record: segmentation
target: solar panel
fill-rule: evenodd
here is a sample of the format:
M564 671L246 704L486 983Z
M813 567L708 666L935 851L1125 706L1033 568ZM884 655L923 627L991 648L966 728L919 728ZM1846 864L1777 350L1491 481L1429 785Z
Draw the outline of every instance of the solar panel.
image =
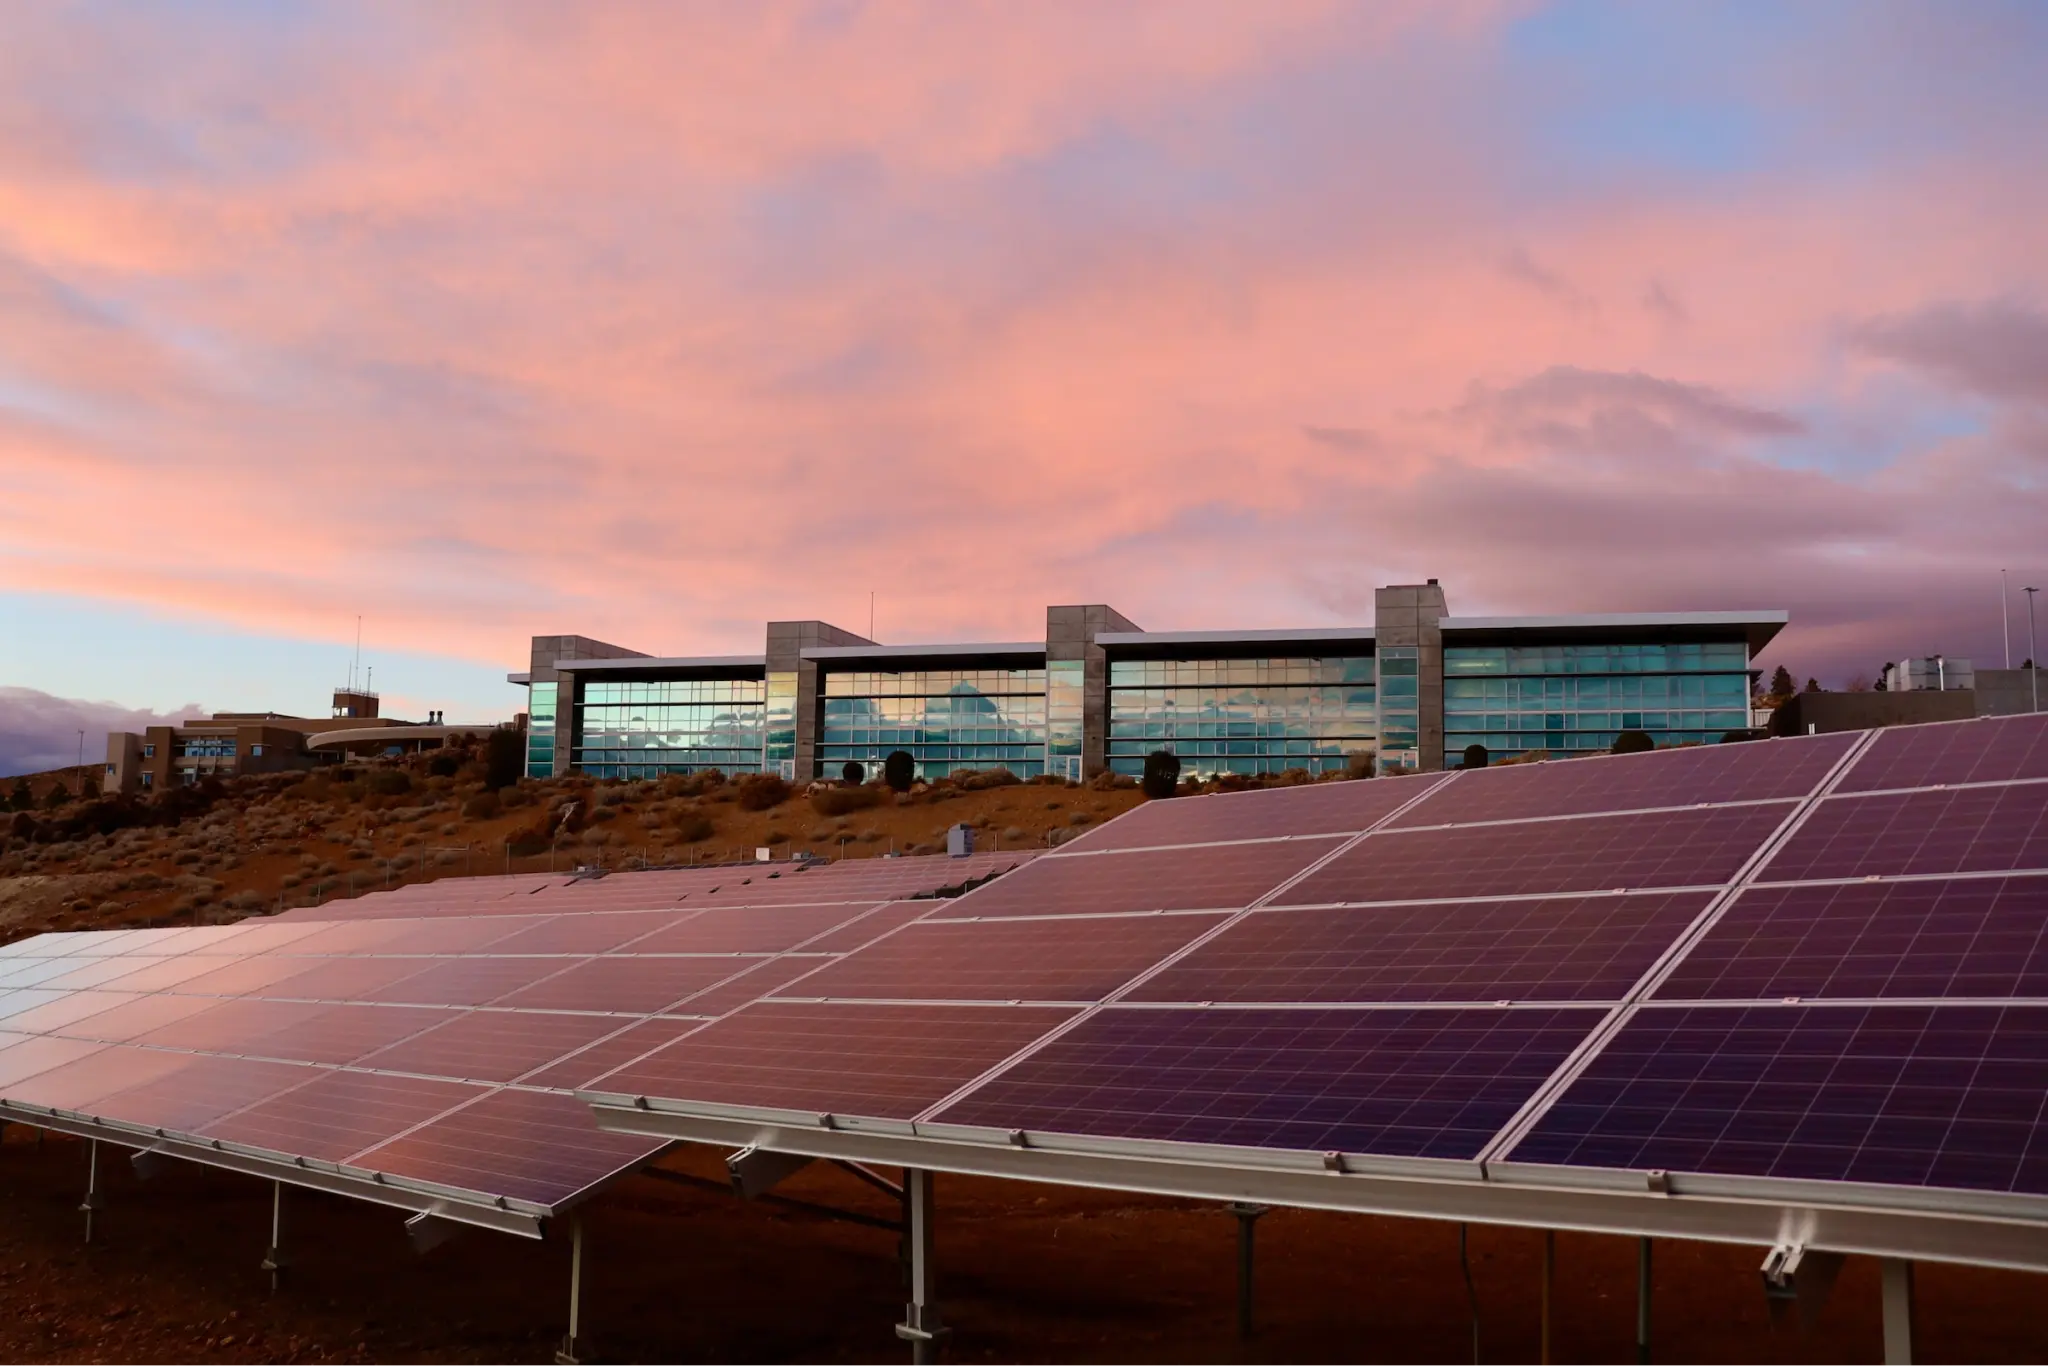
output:
M1709 903L1712 894L1697 892L1619 896L1609 895L1330 910L1264 910L1251 913L1130 993L1129 1000L1242 1003L1362 1003L1620 1000ZM842 965L838 972L859 972L865 954Z
M302 1084L199 1128L203 1138L340 1164L460 1104L484 1095L483 1088L456 1082L323 1069Z
M899 927L929 915L943 914L950 902L925 900L893 902L878 906L840 927L805 942L804 951L816 953L844 953L863 946Z
M458 1189L487 1189L545 1206L563 1203L620 1172L643 1165L652 1154L644 1139L601 1131L591 1123L588 1107L569 1095L509 1089L497 1091L354 1157L354 1166Z
M595 959L502 997L497 1005L541 1009L604 1011L623 1014L655 1014L676 1005L690 996L753 965L751 960L729 955L705 957L624 957Z
M2022 784L1824 799L1760 875L1767 881L1791 881L1866 876L2048 869L2048 785Z
M1849 792L2024 779L2048 779L2048 713L1937 724L1893 727L1882 731L1845 777L1837 790Z
M183 1059L183 1067L163 1077L93 1101L89 1113L100 1119L183 1133L196 1133L203 1126L303 1083L309 1078L305 1066L254 1061L203 1054L169 1054Z
M1072 1010L1038 1007L763 1003L729 1016L591 1084L590 1090L628 1095L653 1094L679 1100L906 1121L1071 1017Z
M2036 1006L1775 1006L1647 1008L1636 1013L1510 1154L1518 1162L2048 1194L2048 1126L2043 1123L2043 1096L2048 1094L2048 1008Z
M830 963L832 959L807 952L798 955L756 959L738 974L688 997L673 1008L674 1012L698 1016L722 1015L767 996Z
M865 951L821 968L778 994L786 996L884 1000L907 999L1097 1001L1224 921L1225 913L1138 915L1065 920L922 921Z
M1334 782L1252 792L1216 794L1145 803L1062 847L1062 852L1107 850L1326 834L1354 834L1368 828L1443 780L1446 774L1427 774L1369 781Z
M1787 802L1412 831L1373 834L1274 900L1292 905L1532 895L1559 892L1713 885L1730 879L1794 808Z
M1341 836L1219 846L1048 857L959 899L957 914L983 917L1068 915L1157 910L1227 909L1246 906L1344 844Z
M1411 1157L1470 1159L1513 1116L1604 1014L1597 1008L1437 1010L1111 1009L1102 1010L933 1117L937 1122L1032 1132Z
M363 1067L482 1082L509 1083L619 1029L616 1017L585 1014L506 1012L461 1012L391 1045L365 1055L360 1061Z
M654 932L630 945L633 953L769 953L793 948L816 936L851 921L869 909L866 905L829 904L825 905L763 908L711 908Z
M570 1090L578 1089L673 1040L703 1027L704 1020L654 1017L626 1025L621 1031L520 1078L527 1085ZM609 1018L608 1023L617 1026L623 1022Z
M1746 1000L1883 998L2048 997L2048 876L1901 881L1750 888L1724 911L1656 991L1659 998Z
M1466 773L1390 823L1392 828L1412 828L1456 823L1537 818L1714 803L1791 799L1807 796L1861 737L1851 732L1795 741L1706 746L1533 764L1506 765Z

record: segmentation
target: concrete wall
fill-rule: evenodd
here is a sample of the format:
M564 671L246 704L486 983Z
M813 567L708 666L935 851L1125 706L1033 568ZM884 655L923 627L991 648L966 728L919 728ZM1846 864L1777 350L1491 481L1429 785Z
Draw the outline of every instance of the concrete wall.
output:
M1827 733L1887 726L1969 719L1978 714L1975 692L1967 690L1932 691L1893 692L1800 692L1774 711L1769 731L1775 736L1792 736L1812 733Z
M1983 716L1998 716L2024 714L2036 709L2034 686L2038 675L2040 709L2048 710L2048 676L2039 676L2043 671L2024 669L1978 669L1975 674L1977 706L1977 714Z
M565 634L532 637L529 667L530 683L558 683L554 740L554 772L558 775L568 772L573 765L574 751L580 740L576 705L577 679L572 667L558 667L557 662L587 659L643 658L646 653L586 637Z
M1433 581L1422 585L1392 585L1375 590L1375 650L1391 647L1414 647L1417 651L1417 766L1419 771L1440 771L1443 766L1443 739L1444 735L1442 618L1448 615L1445 595L1440 585Z
M1106 768L1107 696L1107 658L1105 650L1094 642L1100 632L1137 632L1143 629L1106 604L1058 605L1047 607L1046 652L1047 662L1080 660L1084 665L1082 715L1082 760L1084 777L1091 777Z
M801 653L804 649L875 644L864 637L820 620L768 622L765 647L766 673L793 672L797 674L795 717L794 770L800 782L818 776L817 748L822 716L822 671L817 661L803 659Z

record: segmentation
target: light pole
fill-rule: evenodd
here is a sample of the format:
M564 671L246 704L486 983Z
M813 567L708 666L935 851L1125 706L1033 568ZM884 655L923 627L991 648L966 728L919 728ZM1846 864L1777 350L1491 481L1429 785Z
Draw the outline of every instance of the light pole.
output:
M2040 669L2040 661L2035 631L2035 596L2040 590L2036 587L2027 587L2022 590L2027 596L2029 631L2029 647L2030 711L2039 712L2038 680Z

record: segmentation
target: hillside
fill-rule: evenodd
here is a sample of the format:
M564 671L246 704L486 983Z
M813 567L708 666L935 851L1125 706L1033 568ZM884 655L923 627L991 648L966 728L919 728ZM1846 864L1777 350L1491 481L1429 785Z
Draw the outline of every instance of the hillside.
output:
M976 828L978 848L1046 847L1143 801L1136 788L1017 782L1004 773L945 780L898 795L883 787L791 789L772 779L723 780L714 775L640 782L597 782L578 775L486 791L481 756L467 755L212 781L145 800L75 800L53 811L0 813L0 943L46 931L228 921L440 877L595 866L613 868L750 860L764 846L781 859L805 852L832 859L943 851L947 827L963 822Z

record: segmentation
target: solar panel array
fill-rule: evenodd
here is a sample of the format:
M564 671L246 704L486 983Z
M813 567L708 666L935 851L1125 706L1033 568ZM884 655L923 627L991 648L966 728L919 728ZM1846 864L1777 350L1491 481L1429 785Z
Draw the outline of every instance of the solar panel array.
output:
M601 878L527 877L451 880L233 926L41 935L0 949L0 1102L9 1118L60 1117L133 1144L169 1137L244 1156L545 1215L653 1156L662 1143L600 1131L571 1090L806 975L947 902L887 900L966 886L1030 860L1029 852L974 857L885 859L807 868L784 865L621 874Z
M1153 803L590 1085L590 1099L706 1116L764 1117L1056 1147L1065 1141L1237 1163L1247 1150L1486 1162L1507 1172L1644 1170L2048 1194L2048 717L2018 717Z
M654 1147L595 1129L584 1102L721 1117L1150 1154L1229 1165L1306 1155L1484 1164L1507 1175L1662 1171L2048 1195L2044 957L2048 912L2048 717L2025 717L1152 802L1048 854L465 881L219 929L46 936L0 953L0 1107L50 1110L487 1198L555 1209ZM1009 872L952 900L904 898Z

